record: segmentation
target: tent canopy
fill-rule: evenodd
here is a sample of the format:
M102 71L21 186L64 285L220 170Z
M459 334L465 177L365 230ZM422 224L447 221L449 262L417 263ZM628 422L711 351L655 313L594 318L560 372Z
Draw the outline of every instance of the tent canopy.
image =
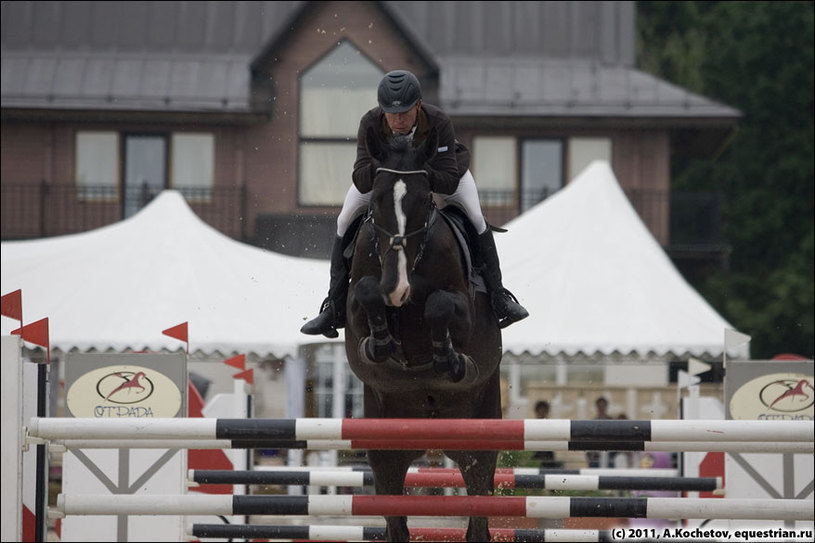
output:
M586 354L687 355L720 356L724 349L724 330L732 327L686 282L630 204L607 162L595 161L559 192L505 225L510 232L496 235L502 262L504 283L530 312L528 318L505 329L503 333L504 350L514 353L562 355ZM729 353L746 357L746 347Z
M166 190L134 216L120 222L85 233L43 239L2 243L2 294L22 289L24 325L48 316L51 347L62 350L101 351L183 349L184 343L162 334L163 330L188 321L190 353L242 353L277 357L294 356L299 345L309 342L298 330L306 318L313 317L324 295L329 273L327 261L290 257L234 241L198 219L179 192ZM17 321L2 317L2 332L5 336L18 325Z
M22 289L25 325L48 316L51 347L64 351L176 350L184 345L161 331L188 321L190 352L249 353L280 358L296 355L298 346L328 339L301 335L299 328L306 319L313 317L324 295L329 273L327 261L289 257L234 241L200 221L180 194L168 189L132 218L91 232L45 239L2 243L2 294ZM530 312L530 317L503 330L504 351L537 355L632 355L719 356L723 352L724 330L732 328L682 277L630 205L607 162L594 162L565 188L506 225L510 233L497 235L505 283ZM17 327L17 321L2 317L3 335ZM748 358L746 346L728 354Z

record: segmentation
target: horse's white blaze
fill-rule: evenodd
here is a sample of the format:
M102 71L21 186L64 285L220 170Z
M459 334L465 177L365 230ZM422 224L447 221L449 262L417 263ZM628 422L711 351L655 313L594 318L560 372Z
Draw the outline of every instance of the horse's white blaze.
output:
M407 262L404 250L397 251L397 270L398 276L397 283L393 291L388 294L389 300L394 307L400 307L404 301L406 301L409 295L409 284L407 274ZM402 208L402 201L407 191L405 182L400 179L394 185L393 193L394 199L394 209L397 222L398 236L404 236L406 232L406 222L407 218Z

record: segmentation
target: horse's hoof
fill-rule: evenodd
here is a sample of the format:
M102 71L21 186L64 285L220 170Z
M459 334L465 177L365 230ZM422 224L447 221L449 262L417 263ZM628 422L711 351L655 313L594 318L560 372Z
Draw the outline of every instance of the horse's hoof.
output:
M370 350L370 337L366 337L361 339L358 347L358 353L361 359L362 359L369 363L376 363L373 357L373 353Z
M378 349L371 337L370 336L362 339L359 344L358 351L361 358L369 363L380 364L386 361L390 356L393 351L393 342L388 342L387 347Z
M459 384L459 383L463 383L467 384L472 383L476 380L479 374L479 371L473 359L467 355L459 353L457 356L455 361L451 363L450 375L452 382Z
M464 377L466 373L466 362L463 355L459 354L455 356L455 358L449 365L451 380L455 383L460 382Z

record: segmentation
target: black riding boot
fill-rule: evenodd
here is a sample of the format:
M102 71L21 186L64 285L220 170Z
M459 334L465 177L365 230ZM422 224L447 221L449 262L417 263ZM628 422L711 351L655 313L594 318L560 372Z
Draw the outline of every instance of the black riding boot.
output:
M343 238L336 236L332 248L330 267L330 285L327 298L322 302L319 315L302 326L300 330L303 334L314 335L321 334L329 338L336 338L339 334L336 330L345 326L345 308L349 285L349 272L343 254Z
M479 247L483 264L482 272L487 288L490 293L493 309L496 315L500 328L504 328L528 316L528 311L520 305L514 295L503 287L498 256L492 232L489 227L486 231L478 236Z

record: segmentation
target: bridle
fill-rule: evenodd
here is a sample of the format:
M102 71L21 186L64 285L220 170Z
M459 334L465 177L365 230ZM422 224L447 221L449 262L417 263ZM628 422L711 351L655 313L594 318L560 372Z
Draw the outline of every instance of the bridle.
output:
M424 233L424 236L419 246L411 271L413 271L422 258L428 237L429 229L435 221L437 213L437 209L431 193L428 199L428 210L423 226L411 232L404 235L393 234L386 229L376 223L373 216L372 209L369 208L367 216L365 220L372 226L383 234L388 238L388 247L385 252L386 255L389 251L405 251L407 240L412 237ZM419 174L428 176L427 170L398 170L382 167L376 168L376 173L383 172L393 173L398 175ZM380 264L382 263L383 257L379 249L379 238L372 233L376 252L379 256Z

